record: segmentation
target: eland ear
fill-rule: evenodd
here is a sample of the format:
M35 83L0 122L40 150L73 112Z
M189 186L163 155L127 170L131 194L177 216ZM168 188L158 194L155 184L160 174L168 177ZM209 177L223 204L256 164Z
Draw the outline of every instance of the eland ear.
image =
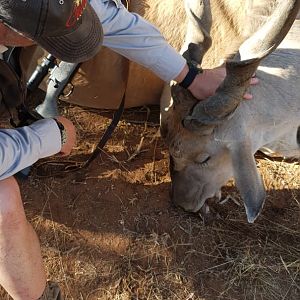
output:
M246 143L243 143L230 147L230 151L232 158L233 167L234 175L235 182L243 200L246 212L247 218L249 223L253 223L260 214L262 210L265 200L266 194L263 182L261 177L257 169L256 165L255 160L251 151L251 147Z

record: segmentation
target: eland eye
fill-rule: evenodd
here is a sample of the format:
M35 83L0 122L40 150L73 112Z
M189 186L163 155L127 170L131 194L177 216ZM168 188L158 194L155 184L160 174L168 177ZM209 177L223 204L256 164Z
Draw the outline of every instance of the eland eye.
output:
M211 157L207 154L199 156L198 156L195 161L196 164L201 165L206 165L210 159Z

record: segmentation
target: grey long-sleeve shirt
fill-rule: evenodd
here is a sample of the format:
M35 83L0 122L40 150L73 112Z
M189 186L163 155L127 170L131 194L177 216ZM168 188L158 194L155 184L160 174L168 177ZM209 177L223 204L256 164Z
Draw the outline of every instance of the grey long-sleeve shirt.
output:
M133 13L129 13L122 4L120 0L91 0L90 2L97 14L103 26L104 36L103 45L140 64L150 69L158 75L162 80L169 81L176 78L186 63L183 57L174 50L164 39L156 27L151 24L138 15ZM25 127L16 129L4 129L0 130L0 180L6 178L31 165L39 159L44 157L53 155L59 152L61 148L60 132L54 120L46 119Z
M0 129L0 180L10 177L19 171L35 163L38 159L53 155L59 152L61 148L61 143L60 132L56 123L53 119L44 119L36 122L31 125L15 129Z
M167 82L172 80L177 77L186 63L185 59L170 46L162 36L157 28L137 14L128 12L120 0L91 0L90 3L97 14L102 24L104 33L103 45L126 57L131 60L136 62L150 69L163 80Z

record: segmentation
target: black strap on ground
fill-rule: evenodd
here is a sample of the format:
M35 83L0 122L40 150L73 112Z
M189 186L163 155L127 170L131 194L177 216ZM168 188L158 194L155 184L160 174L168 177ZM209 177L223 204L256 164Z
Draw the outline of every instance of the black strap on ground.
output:
M37 176L42 177L53 177L59 175L63 173L74 172L79 170L88 168L91 163L95 160L102 151L108 141L112 135L120 120L122 116L124 111L125 103L126 93L124 93L120 104L114 115L110 124L102 136L95 149L90 156L85 162L71 161L65 160L67 161L46 161L36 164L35 167L37 174ZM42 170L44 168L49 168L52 163L56 168L54 172ZM57 166L61 165L59 166L63 167L59 170L57 170Z
M44 118L37 113L28 109L25 104L26 92L25 85L23 86L23 81L21 77L15 70L16 69L21 75L21 69L19 66L19 57L20 49L16 48L13 48L9 51L7 51L8 58L5 62L1 60L0 69L0 76L1 82L4 87L0 91L0 103L1 100L11 115L11 123L14 127L18 127L28 125L38 120ZM57 175L63 172L69 172L88 167L97 157L104 147L111 136L122 116L125 104L125 91L120 104L111 122L101 138L95 149L90 156L89 159L84 162L75 162L67 161L63 162L63 170L45 176L45 177ZM42 64L38 66L36 70L31 77L27 86L31 92L37 88L40 83L48 73L49 68L55 66L55 57L49 55ZM17 107L18 116L19 120L19 124L16 125L10 112L10 107ZM16 65L14 65L13 55L17 54ZM45 165L43 162L35 167L38 169ZM21 178L25 178L29 175L22 175ZM3 89L8 86L11 88ZM9 100L9 103L8 103L4 100Z
M121 118L124 111L125 103L126 92L124 92L121 102L117 110L114 115L112 120L109 126L104 133L96 147L92 154L90 156L88 160L83 164L81 168L86 168L90 165L92 161L94 161L101 152L104 147L118 124ZM126 6L126 8L129 9L129 0L125 0Z
M52 177L59 174L67 172L71 172L79 170L79 169L88 168L92 161L94 161L105 146L107 142L112 135L120 120L124 111L125 103L126 92L124 92L122 99L119 106L114 115L110 124L104 133L96 147L88 159L84 162L68 161L69 160L64 161L60 160L54 161L46 161L36 164L34 168L37 172L37 175L41 177ZM48 73L49 69L54 67L56 59L53 55L48 55L43 61L40 65L38 65L27 84L27 89L31 92L37 88L40 83ZM19 106L18 115L21 121L18 126L23 125L29 125L26 123L31 123L43 117L35 112L28 110L23 100L23 104ZM49 169L50 165L55 166L57 171L54 172L49 172L44 169ZM21 176L21 178L27 178L29 172L25 176ZM59 171L56 166L60 166Z
M120 104L117 110L114 115L112 120L110 124L104 133L96 147L89 158L82 166L82 168L86 168L90 165L92 161L94 161L99 154L102 150L111 136L121 118L124 111L125 101L125 92L120 103Z

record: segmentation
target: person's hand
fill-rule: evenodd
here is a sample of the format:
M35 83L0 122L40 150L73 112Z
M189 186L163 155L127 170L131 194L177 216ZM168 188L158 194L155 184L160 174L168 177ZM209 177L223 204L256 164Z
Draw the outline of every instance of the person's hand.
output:
M188 88L193 95L199 100L203 100L213 95L216 91L216 90L225 78L226 74L226 70L225 67L217 67L219 68L210 69L206 69L202 71L204 72L196 76L194 80ZM259 81L255 76L250 80L250 84L253 85L257 84ZM244 94L244 99L248 100L252 99L252 95L248 93Z
M69 155L72 149L75 145L76 141L76 133L75 128L72 122L66 118L61 116L57 116L59 117L55 117L55 119L62 123L66 131L66 137L67 135L66 142L62 147L60 152L59 153L60 156L65 156Z

